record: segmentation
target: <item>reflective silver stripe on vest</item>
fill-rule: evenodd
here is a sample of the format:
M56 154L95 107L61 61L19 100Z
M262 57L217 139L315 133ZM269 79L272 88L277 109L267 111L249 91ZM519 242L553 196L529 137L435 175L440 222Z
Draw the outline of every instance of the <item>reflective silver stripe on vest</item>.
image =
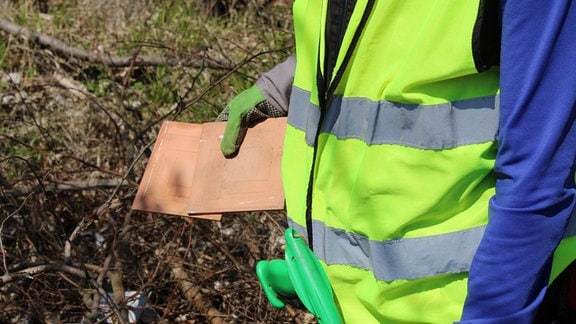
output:
M463 145L483 143L495 141L498 128L499 102L499 96L494 96L477 98L436 105L399 104L387 101L376 102L360 98L344 98L340 96L334 96L329 103L322 131L330 133L341 139L355 138L365 141L368 145L379 144L394 144L424 149L448 149ZM289 124L306 132L306 140L308 145L312 146L319 118L319 108L310 103L310 93L294 86L292 93L288 118Z
M485 226L476 227L471 229L439 235L416 238L406 238L387 241L378 241L370 240L364 236L325 226L322 222L313 221L314 253L328 265L347 265L373 272L376 279L388 282L403 279L408 280L428 277L438 275L467 272L475 252L485 230ZM305 228L289 220L290 225L300 234L306 237L306 232Z

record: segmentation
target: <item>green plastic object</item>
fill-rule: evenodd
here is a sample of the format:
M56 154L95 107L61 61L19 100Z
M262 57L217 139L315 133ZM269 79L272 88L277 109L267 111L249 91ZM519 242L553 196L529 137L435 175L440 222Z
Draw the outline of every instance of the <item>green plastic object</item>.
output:
M287 245L285 253L285 260L276 259L269 261L258 261L256 268L256 272L268 299L275 308L285 308L285 303L282 299L290 299L297 297L311 313L315 315L319 323L335 324L344 322L334 300L333 290L325 272L317 258L296 230L288 228L284 234Z

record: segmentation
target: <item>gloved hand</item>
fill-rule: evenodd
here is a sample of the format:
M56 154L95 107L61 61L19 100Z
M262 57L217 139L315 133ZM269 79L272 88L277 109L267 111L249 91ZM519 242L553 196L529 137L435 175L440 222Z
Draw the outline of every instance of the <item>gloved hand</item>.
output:
M285 112L278 109L268 102L258 87L255 85L250 88L237 95L220 114L216 120L223 121L227 120L225 131L221 144L221 151L225 157L231 157L235 156L245 136L247 129L257 123L270 117L281 117L285 115Z
M282 117L287 115L294 75L296 60L294 56L290 56L284 61L262 75L257 79L255 85L236 96L221 113L217 120L222 121L227 121L225 132L221 145L221 150L225 157L232 157L236 155L248 128L249 127L269 117Z

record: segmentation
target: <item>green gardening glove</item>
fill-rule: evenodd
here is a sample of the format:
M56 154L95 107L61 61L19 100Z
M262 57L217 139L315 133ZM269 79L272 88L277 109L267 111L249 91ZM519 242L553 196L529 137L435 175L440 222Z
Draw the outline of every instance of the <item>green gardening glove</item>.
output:
M279 117L285 114L266 101L265 97L256 85L255 85L244 91L235 97L221 113L217 120L222 121L227 120L225 131L221 144L221 151L225 157L232 157L236 155L241 145L248 128L261 121L270 117Z

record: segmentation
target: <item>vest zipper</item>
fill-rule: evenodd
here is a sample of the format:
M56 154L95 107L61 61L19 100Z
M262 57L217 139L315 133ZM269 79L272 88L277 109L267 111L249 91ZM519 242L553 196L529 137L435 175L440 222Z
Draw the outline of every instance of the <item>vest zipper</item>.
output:
M312 200L314 180L314 175L316 167L318 140L320 135L325 113L328 108L328 103L331 99L341 79L368 19L376 0L368 0L360 22L355 32L350 45L347 49L342 63L339 67L334 78L330 77L335 66L344 35L347 29L348 21L351 18L347 16L346 23L340 24L339 33L340 42L337 43L338 48L331 48L325 44L325 49L330 49L330 52L334 51L335 55L333 59L333 63L327 62L329 53L325 50L324 57L324 70L325 76L322 75L320 55L318 55L317 62L316 84L318 92L318 98L320 114L313 145L313 153L306 198L306 215L305 213L308 244L311 250L313 250L312 206ZM332 24L337 22L331 21L330 17L327 17L326 33L330 33ZM340 13L347 15L348 0L344 0L344 6ZM330 35L325 35L324 40L326 42ZM322 40L319 36L319 49ZM353 13L353 7L350 11L350 15ZM328 6L330 10L330 0Z

